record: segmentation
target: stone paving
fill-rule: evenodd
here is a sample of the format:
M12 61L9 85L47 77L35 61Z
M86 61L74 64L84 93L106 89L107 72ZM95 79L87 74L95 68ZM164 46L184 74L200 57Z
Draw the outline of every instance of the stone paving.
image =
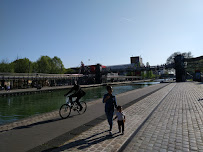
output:
M54 152L62 151L66 152L67 151L96 151L100 152L103 151L107 152L114 151L118 151L121 147L132 135L147 118L151 112L152 112L174 87L177 84L173 83L143 99L131 106L125 109L124 110L126 116L125 129L125 133L126 134L122 135L118 132L117 123L118 122L114 121L113 130L113 136L108 136L108 131L109 127L107 121L103 121L103 122L95 126L66 142L57 148L51 150Z
M164 152L169 151L174 152L172 151L183 152L194 151L203 152L203 100L198 100L203 98L203 83L185 82L187 83L177 83L176 85L163 101L162 103L152 115L139 131L128 144L123 151L128 152L133 152L137 151L141 152L150 151Z

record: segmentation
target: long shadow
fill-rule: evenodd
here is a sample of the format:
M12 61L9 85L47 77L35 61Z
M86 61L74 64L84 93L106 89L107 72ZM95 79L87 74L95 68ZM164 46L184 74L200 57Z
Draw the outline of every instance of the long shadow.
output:
M53 119L44 121L37 122L29 125L23 126L21 126L13 128L13 130L20 129L31 128L31 127L39 125L53 122L62 120L64 119L59 118L55 118L57 119Z
M59 121L67 119L72 118L80 114L73 114L71 115L67 118L63 119L62 118L58 118L47 120L34 123L29 125L16 127L12 129L21 129L28 128L38 125L49 123L57 121Z
M14 130L21 129L30 128L34 126L40 125L53 122L64 120L65 119L59 118L54 118L56 119L52 119L38 122L28 125L20 126L10 129L10 130ZM80 114L75 114L73 115L72 115L67 118L66 119L74 117ZM0 133L5 131L9 131L7 130L4 130L0 131Z
M114 133L112 136L108 135L104 135L99 137L93 138L94 137L105 133L109 131L104 131L99 133L98 133L84 139L80 139L73 142L71 142L58 148L53 148L42 151L43 152L47 152L53 150L55 151L53 152L58 152L70 149L75 147L79 147L76 149L80 150L83 150L91 146L99 143L103 141L117 137L121 135L122 134Z

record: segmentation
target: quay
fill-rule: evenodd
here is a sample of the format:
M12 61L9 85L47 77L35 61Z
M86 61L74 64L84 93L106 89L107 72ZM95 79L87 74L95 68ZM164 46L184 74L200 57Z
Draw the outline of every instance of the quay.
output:
M126 115L125 130L124 135L119 134L116 121L114 121L113 130L113 136L108 136L108 124L104 112L104 105L100 99L87 103L88 108L85 114L72 116L66 119L60 119L57 111L52 112L11 123L6 125L0 126L0 152L15 151L45 151L51 151L55 152L66 151L116 151L168 151L203 151L203 100L198 100L203 98L203 84L196 82L185 82L183 83L163 83L154 85L144 88L135 90L120 94L116 96L118 104L123 106L124 111Z

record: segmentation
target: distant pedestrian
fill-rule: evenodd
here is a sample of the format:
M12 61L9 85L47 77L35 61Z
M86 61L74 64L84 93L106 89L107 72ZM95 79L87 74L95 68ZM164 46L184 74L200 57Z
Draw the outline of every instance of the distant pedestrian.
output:
M10 84L8 84L6 88L7 88L7 92L10 91Z
M111 86L108 85L106 88L108 93L105 94L103 98L103 103L105 103L105 111L107 118L110 128L109 131L109 135L112 135L113 117L114 111L114 107L117 108L116 97L112 94L113 90Z
M121 106L117 106L117 110L116 117L115 116L114 120L117 118L118 125L119 133L121 132L121 126L122 128L122 134L124 134L124 127L125 119L125 115L122 110L122 107Z

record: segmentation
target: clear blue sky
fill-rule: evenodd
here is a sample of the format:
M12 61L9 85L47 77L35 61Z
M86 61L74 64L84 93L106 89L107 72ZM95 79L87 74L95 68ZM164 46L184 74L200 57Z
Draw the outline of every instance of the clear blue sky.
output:
M169 56L173 53L178 51L183 52L187 52L191 51L194 57L203 55L203 0L0 0L0 60L5 59L11 62L18 58L28 58L32 61L36 61L41 55L47 55L51 57L58 56L63 62L66 68L78 66L82 60L86 64L94 64L99 63L106 65L129 64L131 56L141 56L145 65L148 61L151 65L164 64Z

